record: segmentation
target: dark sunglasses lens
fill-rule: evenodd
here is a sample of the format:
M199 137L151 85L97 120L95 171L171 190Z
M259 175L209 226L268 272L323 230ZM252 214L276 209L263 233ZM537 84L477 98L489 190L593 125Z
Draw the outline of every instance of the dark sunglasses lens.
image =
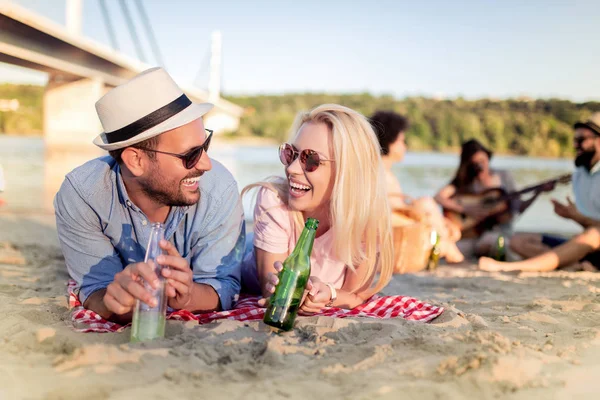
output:
M301 154L301 164L303 165L306 172L312 172L316 170L320 164L320 159L318 154L309 150L304 150Z
M199 160L201 156L203 151L203 147L199 147L190 151L185 157L185 166L187 169L191 169L195 167Z

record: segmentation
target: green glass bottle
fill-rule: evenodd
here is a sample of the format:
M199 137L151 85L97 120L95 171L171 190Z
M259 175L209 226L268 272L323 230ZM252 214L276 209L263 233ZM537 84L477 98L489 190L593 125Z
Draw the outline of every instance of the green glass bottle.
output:
M495 252L493 258L498 261L506 261L506 240L504 236L503 235L499 235L496 241Z
M433 270L437 268L439 263L440 255L441 251L440 246L440 236L434 229L431 233L431 240L432 248L428 262L427 269L429 270Z
M292 329L310 274L310 257L312 250L316 232L319 223L318 219L308 218L304 228L294 250L283 263L283 268L278 275L279 281L271 298L264 317L264 323L287 332Z

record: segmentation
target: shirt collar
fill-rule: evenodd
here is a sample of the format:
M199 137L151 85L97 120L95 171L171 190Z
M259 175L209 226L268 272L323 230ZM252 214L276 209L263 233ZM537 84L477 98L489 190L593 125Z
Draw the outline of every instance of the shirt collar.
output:
M120 203L126 207L131 208L136 211L139 211L139 209L130 199L123 181L121 173L120 166L116 162L114 170L116 176L116 180L117 190L118 194Z
M591 169L589 172L590 175L592 175L600 171L600 161L598 162L596 162L596 163Z

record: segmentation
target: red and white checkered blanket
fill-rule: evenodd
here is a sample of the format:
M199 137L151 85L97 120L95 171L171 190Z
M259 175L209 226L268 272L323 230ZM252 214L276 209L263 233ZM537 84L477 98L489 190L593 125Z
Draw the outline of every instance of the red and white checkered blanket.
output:
M398 317L413 321L429 322L443 313L443 308L428 304L411 297L403 296L373 296L369 301L353 309L327 308L316 315L342 318L351 317L367 317L381 319L394 318ZM199 325L222 319L226 319L242 321L263 320L265 308L260 307L257 303L260 297L256 296L242 296L232 310L199 314L194 314L185 310L176 311L169 314L168 319L184 321L198 321ZM82 332L118 332L128 327L104 319L96 313L83 307L75 291L76 285L75 281L70 280L68 284L69 306L71 310L71 320L75 331Z

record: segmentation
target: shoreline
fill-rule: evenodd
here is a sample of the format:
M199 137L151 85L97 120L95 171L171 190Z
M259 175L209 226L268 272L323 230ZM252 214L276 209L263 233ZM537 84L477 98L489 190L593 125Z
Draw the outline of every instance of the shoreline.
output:
M220 134L214 137L218 138L222 146L236 146L245 147L268 146L278 146L280 143L275 139L258 136L234 136L227 134ZM571 160L570 158L562 157L534 156L510 152L494 152L494 155L502 158L521 157L529 158L543 161L544 160L550 161ZM413 151L409 149L408 153L419 154L460 155L460 148L439 151L431 149L421 149ZM4 138L19 139L34 139L43 140L44 135L26 135L4 134L0 133L0 139ZM52 153L71 152L75 150L80 150L81 146L70 146L66 147L61 146L50 149ZM90 143L89 152L91 156L99 150Z

